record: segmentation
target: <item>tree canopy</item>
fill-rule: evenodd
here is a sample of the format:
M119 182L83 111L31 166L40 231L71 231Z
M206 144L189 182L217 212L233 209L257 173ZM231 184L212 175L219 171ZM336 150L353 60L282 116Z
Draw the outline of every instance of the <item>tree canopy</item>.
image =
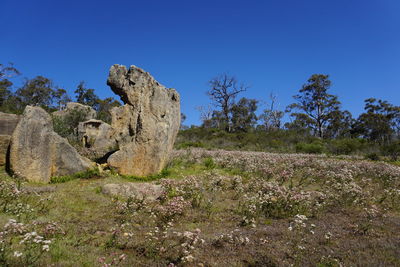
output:
M327 93L332 83L329 79L329 75L315 74L308 79L307 83L303 85L298 94L293 97L297 102L289 105L287 111L290 112L294 110L299 110L291 114L291 115L295 120L294 124L301 124L310 128L313 133L320 138L324 137L325 132L330 123L338 112L340 108L340 103L338 100L337 96Z

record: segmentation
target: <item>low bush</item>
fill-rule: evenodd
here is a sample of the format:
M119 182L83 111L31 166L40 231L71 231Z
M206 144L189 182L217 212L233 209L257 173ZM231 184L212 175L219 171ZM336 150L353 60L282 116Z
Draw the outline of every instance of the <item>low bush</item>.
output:
M193 127L186 129L180 131L175 144L176 149L198 148L231 150L272 152L285 153L303 153L316 154L327 153L337 155L365 155L371 153L377 153L388 157L393 161L400 157L400 142L393 142L385 146L381 144L360 138L335 138L321 139L304 132L293 130L278 129L271 131L267 131L261 128L254 129L247 132L227 132L223 130L200 127Z
M382 154L389 157L391 161L396 161L399 159L400 155L400 141L398 141L392 144L388 145L382 147Z
M168 177L171 173L170 169L169 168L165 168L161 170L161 172L154 174L146 176L125 175L119 175L122 177L127 180L138 182L147 182L157 180L159 179Z
M298 143L296 146L296 152L300 153L319 154L323 153L325 150L325 146L321 143L313 142L315 143L306 144L308 143Z
M192 147L200 148L204 148L206 146L203 143L199 142L193 142L187 141L189 142L184 142L177 145L176 148L179 149L184 149Z
M52 241L46 238L45 234L43 233L38 234L35 223L27 224L21 223L13 219L9 219L2 229L1 233L0 252L0 262L1 266L36 266L38 261L45 254L49 252Z
M365 158L373 161L377 161L381 159L380 155L378 153L372 152L374 153L370 153L365 155Z
M203 161L204 166L208 169L213 169L217 166L216 165L212 157L206 157Z
M364 140L358 139L344 138L346 139L336 139L332 140L328 143L328 147L329 151L333 154L338 154L336 155L344 154L346 155L353 154L363 149L365 142Z
M65 115L63 116L53 115L53 123L54 131L60 135L61 136L67 138L67 137L76 136L76 130L80 122L86 121L87 119L87 114L81 110L75 109L70 111Z

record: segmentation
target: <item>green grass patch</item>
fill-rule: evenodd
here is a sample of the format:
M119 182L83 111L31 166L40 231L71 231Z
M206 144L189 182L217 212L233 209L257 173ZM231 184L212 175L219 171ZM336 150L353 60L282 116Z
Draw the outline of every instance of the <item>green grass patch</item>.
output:
M54 184L57 183L64 183L72 180L79 179L89 179L96 176L100 176L99 170L96 168L92 168L94 169L90 169L83 172L79 172L71 175L61 176L55 176L50 178L50 183Z
M169 168L164 168L162 171L156 174L145 176L141 176L123 175L118 175L121 177L127 180L135 182L148 182L156 180L163 178L166 178L170 176L171 172Z
M390 163L397 166L400 166L400 161L393 161L391 162Z
M204 166L208 169L213 169L217 167L217 166L212 157L207 157L205 158L204 158L203 162Z

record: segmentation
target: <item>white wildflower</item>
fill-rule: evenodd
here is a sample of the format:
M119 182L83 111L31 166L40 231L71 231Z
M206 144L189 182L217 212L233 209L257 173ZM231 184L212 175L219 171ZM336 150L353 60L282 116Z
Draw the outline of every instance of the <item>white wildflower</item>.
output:
M21 257L22 255L22 253L17 251L14 252L14 257Z

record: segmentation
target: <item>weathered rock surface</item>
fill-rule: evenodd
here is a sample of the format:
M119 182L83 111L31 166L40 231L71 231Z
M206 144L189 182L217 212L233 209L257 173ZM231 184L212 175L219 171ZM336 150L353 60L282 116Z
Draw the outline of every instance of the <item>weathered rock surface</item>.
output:
M2 166L6 164L6 157L8 150L9 145L11 138L11 136L9 135L0 135L0 166Z
M70 115L75 112L78 112L84 114L83 120L88 120L97 118L96 117L96 112L92 107L84 105L79 103L73 102L69 102L68 104L67 102L65 109L63 110L54 112L53 115L59 116L60 117L64 117Z
M12 135L12 134L20 119L20 117L19 115L11 114L0 112L0 135Z
M178 93L173 89L168 89L160 84L148 73L138 67L132 66L127 70L125 66L117 65L112 65L107 82L115 94L120 96L125 105L120 107L113 108L111 112L112 118L112 127L114 131L113 135L119 146L120 150L111 155L108 159L108 164L117 170L120 174L144 176L161 171L167 162L169 155L172 150L180 125L180 98Z
M112 127L108 124L100 120L91 119L87 121L79 123L78 130L78 138L82 141L82 145L86 148L90 149L94 152L96 157L102 157L111 152L115 151L117 148L117 143L113 137Z
M108 195L115 196L132 197L141 199L154 200L158 199L164 192L161 185L157 185L149 183L125 183L121 184L107 184L102 186L102 192Z
M11 114L0 112L0 166L2 166L6 164L6 157L8 149L12 134L20 119L20 115Z
M69 144L67 140L61 137L53 131L53 124L50 115L40 107L27 106L20 121L15 129L11 139L10 150L10 167L12 171L28 180L40 182L49 182L52 176L57 176L68 175L87 170L93 166L89 160L79 155L73 147Z

